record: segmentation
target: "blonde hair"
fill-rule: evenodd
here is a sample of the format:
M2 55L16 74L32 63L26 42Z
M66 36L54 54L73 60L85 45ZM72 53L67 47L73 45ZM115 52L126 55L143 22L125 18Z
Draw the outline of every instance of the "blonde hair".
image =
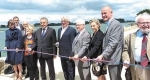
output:
M93 21L94 22L99 26L100 29L100 25L101 25L98 19L93 19L89 21L89 23L90 25Z
M34 26L30 24L29 23L27 28L29 28L29 29L34 31Z

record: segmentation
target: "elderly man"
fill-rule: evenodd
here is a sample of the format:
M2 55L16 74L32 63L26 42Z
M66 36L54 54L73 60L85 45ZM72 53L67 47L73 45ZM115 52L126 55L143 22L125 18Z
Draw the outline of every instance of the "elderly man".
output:
M137 66L131 66L130 68L131 70L132 80L150 80L150 75L149 77L150 72L150 68L144 68L146 67L150 67L150 40L149 41L150 37L150 33L149 35L150 29L150 15L146 13L145 13L138 15L135 20L135 22L136 22L139 29L134 33L131 34L127 36L126 35L124 48L123 55L123 60L126 64L126 62L131 62L129 63L134 64ZM128 65L124 65L127 67L128 67Z
M73 27L69 26L69 18L67 17L62 17L61 20L62 27L58 29L58 35L59 49L59 55L62 56L66 56L68 57L72 55L72 43L76 35L76 31ZM61 63L65 79L66 80L74 80L75 76L75 66L73 60L69 60L68 58L61 58Z
M76 22L76 28L78 32L78 33L73 42L72 47L72 51L74 55L73 58L75 60L75 64L78 68L79 76L80 76L80 80L91 80L90 67L89 63L88 61L84 62L83 62L80 60L78 59L81 58L87 54L87 49L89 45L90 41L90 35L85 29L85 21L82 19L78 19L74 22Z
M22 33L24 35L26 35L26 29L28 26L28 22L27 21L23 21L22 24L23 28Z
M102 19L107 23L105 36L103 40L103 49L102 54L97 57L97 60L101 61L101 60L105 59L104 60L112 61L114 62L105 63L108 65L108 69L110 77L110 80L122 80L121 77L121 66L118 62L122 61L121 60L121 57L123 50L124 33L124 30L119 21L118 21L114 18L113 17L113 12L111 8L112 7L106 6L104 6L101 10Z
M54 45L56 42L56 33L54 29L49 27L48 26L48 19L46 17L42 17L40 20L41 28L40 28L35 32L35 36L36 40L35 38L34 43L31 47L33 51L36 47L37 49L38 52L48 53L46 54L38 53L37 55L39 59L40 67L41 76L42 80L47 80L46 73L46 66L45 62L47 62L50 80L55 80L55 75L54 62L53 58L55 58L57 54L57 50L55 45Z

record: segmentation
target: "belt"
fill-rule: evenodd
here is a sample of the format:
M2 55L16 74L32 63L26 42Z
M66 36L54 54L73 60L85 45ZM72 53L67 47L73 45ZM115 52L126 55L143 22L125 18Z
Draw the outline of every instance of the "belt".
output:
M141 65L141 62L135 62L135 64L137 64ZM150 62L148 62L148 65L150 65Z

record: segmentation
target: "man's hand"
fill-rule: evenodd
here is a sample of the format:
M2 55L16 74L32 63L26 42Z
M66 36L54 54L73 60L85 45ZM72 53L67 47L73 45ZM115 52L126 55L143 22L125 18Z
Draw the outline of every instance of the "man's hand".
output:
M20 49L16 48L16 52L20 51L18 50Z
M4 50L7 50L7 47L4 47Z
M77 60L79 57L80 56L76 55L73 57L73 60Z
M123 62L123 67L124 65L126 69L127 67L128 69L130 62L126 60Z
M53 59L57 58L56 57L56 55L53 55Z
M101 55L97 57L96 60L99 61L103 60L103 55Z
M87 61L88 58L85 56L80 60L83 62Z

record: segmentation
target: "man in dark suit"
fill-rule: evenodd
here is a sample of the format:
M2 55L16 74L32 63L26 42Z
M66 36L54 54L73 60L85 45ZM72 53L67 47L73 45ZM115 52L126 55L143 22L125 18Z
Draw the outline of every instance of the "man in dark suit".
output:
M101 14L103 19L107 24L105 36L103 40L103 50L102 54L97 57L97 60L101 60L103 59L105 60L112 61L114 62L105 63L108 65L108 69L110 77L110 80L122 80L121 77L121 69L122 69L120 64L118 62L122 61L121 60L121 56L123 51L124 35L124 29L121 25L120 22L113 18L113 12L111 8L112 7L106 6L101 9Z
M15 27L19 29L21 32L23 29L22 23L21 25L19 22L19 17L18 16L14 16L13 19L13 20L15 23Z
M68 57L72 55L72 43L74 39L74 38L76 35L76 30L73 28L69 26L69 21L68 17L62 17L61 20L62 27L58 29L58 35L59 49L59 54L60 56L64 56ZM65 80L74 80L75 76L75 66L73 60L69 60L68 58L61 58L61 63L64 74Z
M48 26L48 19L46 17L42 17L40 20L41 28L36 31L35 34L35 39L34 44L31 46L33 51L37 46L37 51L39 52L43 52L48 54L37 53L38 59L39 57L40 69L42 80L47 80L46 76L46 72L45 61L46 61L48 65L49 73L50 80L55 80L55 74L54 63L53 58L55 58L57 54L57 50L55 45L54 45L56 42L56 33L54 29L49 27Z

